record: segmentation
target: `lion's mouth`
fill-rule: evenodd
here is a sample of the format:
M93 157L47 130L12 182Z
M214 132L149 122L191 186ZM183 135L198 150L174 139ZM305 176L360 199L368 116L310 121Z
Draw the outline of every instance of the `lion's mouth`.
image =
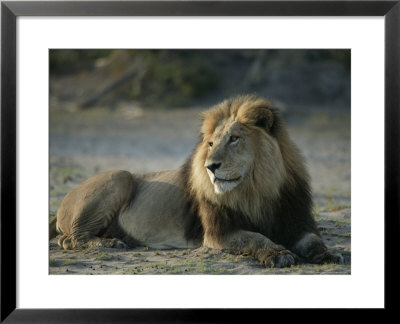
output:
M214 177L214 183L218 181L221 182L235 182L239 180L240 178L241 177L230 179L225 179L219 178L215 176Z

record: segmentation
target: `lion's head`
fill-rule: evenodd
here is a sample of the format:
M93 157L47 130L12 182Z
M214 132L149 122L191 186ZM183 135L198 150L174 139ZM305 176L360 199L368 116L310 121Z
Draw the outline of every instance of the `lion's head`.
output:
M243 197L252 196L253 207L260 207L265 199L269 201L278 195L282 184L286 181L290 181L287 174L288 165L283 154L288 146L292 152L285 158L290 159L290 154L297 154L291 146L290 141L283 127L277 110L273 108L270 102L262 98L254 96L240 96L230 100L226 100L203 114L203 122L201 130L202 138L193 155L192 174L191 179L192 187L200 197L235 208L234 203L241 200L240 206L243 206Z

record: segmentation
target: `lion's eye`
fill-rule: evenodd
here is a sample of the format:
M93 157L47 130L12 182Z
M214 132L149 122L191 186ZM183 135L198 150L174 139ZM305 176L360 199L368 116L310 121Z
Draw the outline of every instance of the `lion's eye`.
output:
M208 143L210 148L211 147L213 146L213 142L209 141L211 142Z
M236 143L239 139L239 137L237 136L232 136L234 135L230 136L230 142L232 143Z

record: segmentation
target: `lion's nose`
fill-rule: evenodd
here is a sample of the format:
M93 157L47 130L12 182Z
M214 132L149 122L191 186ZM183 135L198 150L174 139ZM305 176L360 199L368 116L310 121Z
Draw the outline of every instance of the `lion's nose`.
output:
M221 163L213 163L206 165L206 168L210 170L213 173L215 173L215 169L216 171L221 165Z

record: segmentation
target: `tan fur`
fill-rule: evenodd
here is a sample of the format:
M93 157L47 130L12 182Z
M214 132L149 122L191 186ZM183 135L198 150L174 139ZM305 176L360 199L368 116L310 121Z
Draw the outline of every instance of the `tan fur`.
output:
M57 231L63 234L59 240L59 245L66 249L84 246L96 236L100 234L102 230L108 226L116 215L122 210L128 206L133 190L133 179L131 173L124 171L113 171L96 175L68 193L57 212Z
M138 175L123 171L110 171L91 178L69 193L64 199L57 213L57 231L61 234L59 245L66 249L91 246L121 247L139 245L146 245L157 248L183 248L205 246L252 255L267 266L289 266L297 261L297 257L289 248L309 259L323 261L326 257L316 258L316 254L327 253L310 213L311 203L308 175L301 154L289 137L278 113L267 100L254 96L240 96L221 103L203 114L202 137L193 154L181 169ZM307 237L312 238L312 244L308 244ZM271 235L275 241L266 235Z
M288 266L297 262L297 256L287 248L293 249L308 260L341 260L328 252L320 237L311 214L311 197L309 191L309 178L303 158L288 134L279 114L269 101L255 96L239 96L232 100L227 100L203 114L202 138L193 155L188 189L198 205L198 212L204 231L203 245L213 248L225 249L234 253L242 253L251 255L267 266ZM218 178L234 181L222 181L220 186L213 184L214 180L218 185ZM274 236L277 243L265 236L269 233ZM303 244L293 244L303 237ZM307 243L308 237L313 239L312 245ZM212 165L219 167L207 170ZM280 242L291 245L285 247Z
M225 101L213 109L203 114L204 119L202 128L203 142L198 147L194 154L192 171L190 179L192 189L199 200L206 198L217 204L228 206L235 210L239 210L251 219L256 220L261 217L262 207L279 195L279 190L283 182L290 181L290 177L287 173L280 147L283 145L294 164L302 159L293 148L287 134L282 132L278 141L267 134L263 134L263 130L251 125L252 119L251 111L258 107L267 107L271 105L268 101L248 96L236 99L230 107ZM253 176L248 176L234 190L223 195L216 194L204 167L205 162L210 154L208 144L218 124L233 123L239 123L243 129L242 135L246 143L246 152L242 153L247 155L247 163L252 164L250 172ZM222 147L220 154L223 158L226 154L226 147ZM307 175L305 170L299 170L306 179ZM229 133L228 129L221 135L221 137ZM269 174L268 179L263 178L263 174ZM266 114L271 118L269 110ZM230 157L234 161L236 157ZM217 147L213 147L214 152Z

